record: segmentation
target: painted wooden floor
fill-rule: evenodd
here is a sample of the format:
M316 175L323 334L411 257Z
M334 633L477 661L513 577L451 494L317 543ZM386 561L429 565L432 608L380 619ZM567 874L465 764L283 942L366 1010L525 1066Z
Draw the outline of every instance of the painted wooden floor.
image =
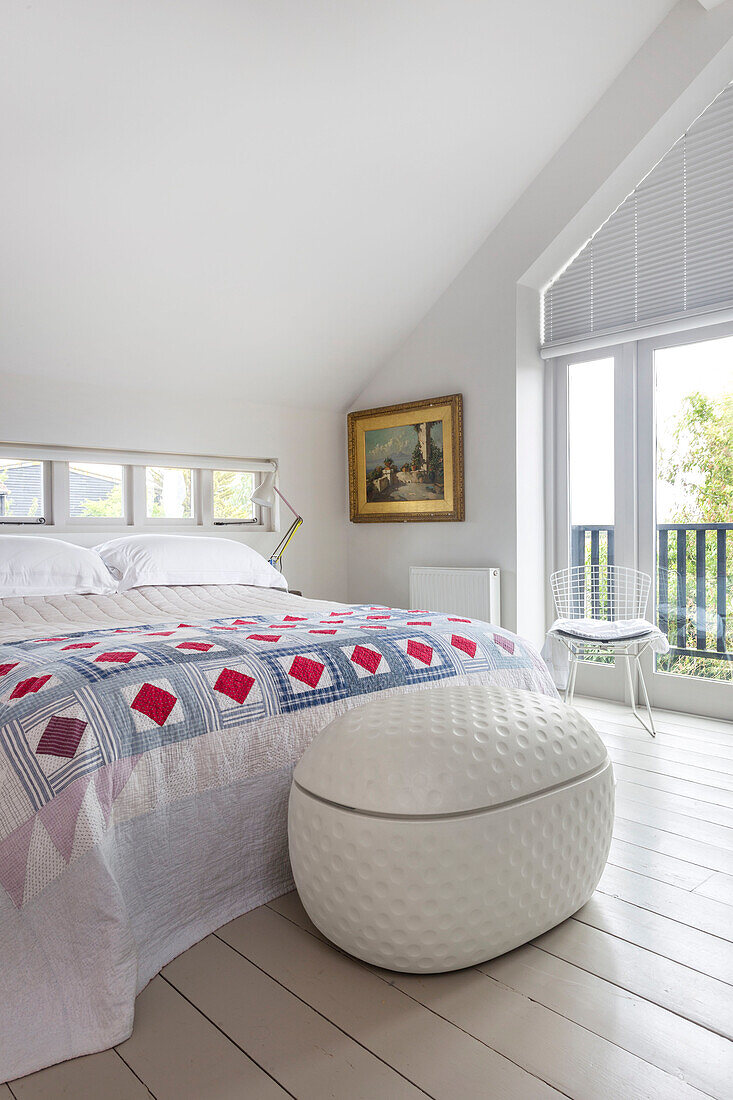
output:
M617 817L609 863L595 896L577 915L532 943L477 968L446 975L422 977L395 974L357 963L322 940L291 893L228 924L169 964L138 998L134 1034L118 1048L59 1065L0 1087L0 1100L96 1100L131 1100L152 1095L160 1100L253 1100L291 1096L303 1100L399 1100L426 1095L444 1100L569 1097L585 1100L733 1096L733 725L659 711L657 741L652 741L620 706L585 699L579 705L601 732L612 756L617 779Z

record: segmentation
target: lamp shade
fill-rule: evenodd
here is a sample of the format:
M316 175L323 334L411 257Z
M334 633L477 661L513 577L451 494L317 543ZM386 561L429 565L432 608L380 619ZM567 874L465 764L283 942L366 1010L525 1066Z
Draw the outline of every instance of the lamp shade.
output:
M251 502L262 507L268 508L272 508L275 502L275 475L274 471L270 471L265 476L250 497Z

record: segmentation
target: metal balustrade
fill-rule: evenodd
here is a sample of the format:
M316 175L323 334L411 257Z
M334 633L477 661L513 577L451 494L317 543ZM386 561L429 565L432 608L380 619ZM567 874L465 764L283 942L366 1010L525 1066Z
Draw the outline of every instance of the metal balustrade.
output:
M733 661L733 649L728 633L729 609L733 603L733 592L729 592L728 571L733 564L733 523L668 523L657 525L657 611L659 627L669 638L671 655ZM614 527L605 525L574 525L571 529L571 565L589 567L588 580L594 617L612 618L613 609L608 606L608 586L603 584L603 566L614 564Z
M657 599L659 627L669 637L671 654L729 661L733 660L727 637L728 605L733 598L728 592L728 564L733 554L733 523L706 524L688 523L670 523L657 525L658 538ZM671 581L674 581L674 597L670 603ZM713 559L712 569L708 567L708 557Z
M584 525L571 527L571 566L590 566L586 580L590 588L590 601L583 597L585 604L591 611L594 618L613 619L614 613L612 605L612 588L604 581L602 566L614 566L614 526Z

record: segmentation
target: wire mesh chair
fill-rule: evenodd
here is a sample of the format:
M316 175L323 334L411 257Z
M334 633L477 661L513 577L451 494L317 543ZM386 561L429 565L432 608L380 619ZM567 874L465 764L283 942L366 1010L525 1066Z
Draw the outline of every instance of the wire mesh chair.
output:
M564 701L573 703L578 663L582 659L586 647L598 648L603 654L624 657L633 715L653 738L656 732L640 659L649 647L655 626L645 618L651 585L650 575L632 568L612 565L572 566L552 573L550 582L558 620L553 628L553 634L561 640L569 652L569 672ZM635 660L649 721L648 726L637 709L631 667L631 659ZM622 624L612 637L603 638L599 624Z

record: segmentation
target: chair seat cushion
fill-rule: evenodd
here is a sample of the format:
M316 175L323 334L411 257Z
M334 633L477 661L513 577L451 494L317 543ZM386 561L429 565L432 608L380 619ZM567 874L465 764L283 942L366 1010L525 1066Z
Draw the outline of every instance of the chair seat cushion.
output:
M601 643L640 639L658 630L651 622L641 619L612 621L583 618L581 619L559 619L554 622L551 628L551 633L557 633L579 639Z

